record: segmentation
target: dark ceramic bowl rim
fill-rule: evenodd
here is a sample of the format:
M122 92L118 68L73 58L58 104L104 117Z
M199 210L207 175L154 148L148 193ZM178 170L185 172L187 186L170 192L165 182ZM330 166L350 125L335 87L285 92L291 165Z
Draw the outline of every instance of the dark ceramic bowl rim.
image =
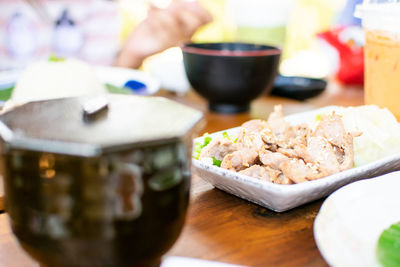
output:
M198 45L215 44L213 43L188 43L181 46L182 51L186 53L201 55L218 56L240 57L253 56L264 56L281 55L281 49L273 46L260 45L260 48L256 50L229 50L225 49L221 50L208 48L201 48L191 46L193 45ZM230 43L231 44L239 44L256 45L256 44L234 42ZM223 43L214 43L217 44L225 44Z

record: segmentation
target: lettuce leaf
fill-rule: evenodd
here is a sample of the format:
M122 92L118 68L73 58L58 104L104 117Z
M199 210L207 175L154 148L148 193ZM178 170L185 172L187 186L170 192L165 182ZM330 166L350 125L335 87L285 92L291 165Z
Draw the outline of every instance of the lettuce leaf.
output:
M193 150L193 155L191 156L195 159L199 159L200 153L201 153L201 149L208 145L211 142L212 138L206 134L206 136L204 138L203 144L199 142L195 142Z

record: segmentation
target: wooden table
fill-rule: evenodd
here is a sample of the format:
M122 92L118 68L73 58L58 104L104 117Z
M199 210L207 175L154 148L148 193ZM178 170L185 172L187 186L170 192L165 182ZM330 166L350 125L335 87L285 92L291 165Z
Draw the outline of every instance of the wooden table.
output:
M250 266L327 266L317 249L313 236L313 223L323 200L313 202L283 213L276 213L216 189L196 176L192 180L191 204L184 229L178 240L167 255L172 255L192 257ZM233 115L225 115L207 112L207 106L204 100L192 92L183 98L163 92L159 94L168 97L203 111L207 122L203 132L213 132L236 126L252 118L266 118L276 104L282 104L286 114L303 111L327 105L358 105L362 104L363 91L358 88L343 88L331 83L324 94L308 102L301 102L275 97L261 97L252 104L251 112ZM0 217L0 266L15 267L23 266L28 267L37 266L18 245L9 228L7 215L3 213Z

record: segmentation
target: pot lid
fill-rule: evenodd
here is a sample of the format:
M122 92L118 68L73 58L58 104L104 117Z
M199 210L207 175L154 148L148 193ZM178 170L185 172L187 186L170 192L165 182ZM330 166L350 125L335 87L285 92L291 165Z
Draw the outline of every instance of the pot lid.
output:
M169 142L183 137L190 132L202 119L202 113L196 110L170 100L160 97L133 96L121 95L105 95L101 96L64 98L60 99L32 102L18 107L0 116L0 135L9 147L30 150L91 157L111 151L157 143Z

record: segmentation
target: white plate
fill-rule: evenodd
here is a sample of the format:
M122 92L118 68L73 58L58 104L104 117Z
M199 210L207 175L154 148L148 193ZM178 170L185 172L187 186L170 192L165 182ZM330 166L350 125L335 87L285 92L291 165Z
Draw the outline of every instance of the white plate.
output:
M321 253L330 266L348 266L354 267L361 266L365 267L374 266L379 266L376 257L376 245L381 232L392 224L400 221L400 196L399 192L400 184L400 172L395 172L372 179L356 182L342 188L333 193L323 204L318 214L314 223L314 236L318 247Z
M138 81L146 85L147 89L147 94L152 95L156 93L160 89L160 85L159 81L155 79L151 76L141 71L132 69L116 67L104 66L98 66L94 69L99 80L103 83L108 83L122 88L127 81L132 80Z
M149 94L155 94L160 88L160 82L148 74L141 71L132 69L116 67L106 66L96 66L94 67L97 78L103 83L108 83L119 87L123 87L126 82L130 80L135 80L141 82L146 85ZM16 81L21 74L23 70L10 70L6 71L0 71L0 90L9 88L15 85Z
M193 174L196 175L209 182L214 186L222 190L265 207L275 211L282 212L323 197L328 195L340 187L355 181L380 175L396 170L400 169L400 153L399 153L369 164L343 171L339 173L313 181L290 185L285 185L275 184L255 178L244 175L215 166L204 163L197 160L193 159ZM293 125L313 120L317 114L332 111L338 107L330 106L324 108L292 115L285 117L285 120ZM226 130L227 134L237 134L239 127ZM203 137L195 138L194 142L203 142ZM221 136L222 131L210 135L211 137L216 136Z

